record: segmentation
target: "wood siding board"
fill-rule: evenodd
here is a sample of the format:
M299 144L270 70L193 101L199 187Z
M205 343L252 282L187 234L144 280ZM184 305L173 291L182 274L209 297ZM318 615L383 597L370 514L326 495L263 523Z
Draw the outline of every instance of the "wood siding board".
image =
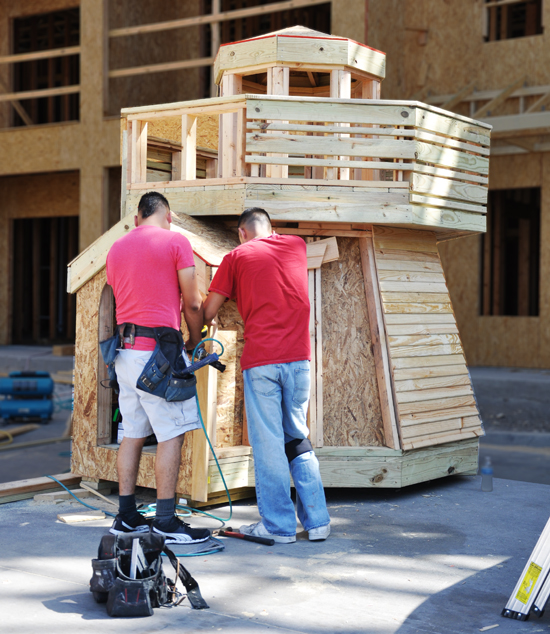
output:
M443 409L424 412L418 412L410 414L401 414L401 425L404 427L410 425L415 426L420 424L463 417L478 416L478 411L474 401L468 404L459 406L448 409Z
M454 181L424 174L413 173L411 180L411 191L415 193L424 194L480 204L486 204L488 192L488 188L474 183L463 183L458 181Z
M398 409L399 409L400 417L410 414L424 414L432 412L439 412L443 410L455 407L462 407L470 405L475 405L475 400L473 395L467 394L456 396L451 396L430 401L430 400L418 402L399 404Z
M364 125L374 124L396 126L403 125L406 118L402 113L406 112L408 116L414 109L404 106L368 103L368 108L360 108L361 100L353 100L358 103L327 102L315 104L315 108L311 108L311 102L305 101L247 99L247 118L253 120L270 120L331 123L352 123Z

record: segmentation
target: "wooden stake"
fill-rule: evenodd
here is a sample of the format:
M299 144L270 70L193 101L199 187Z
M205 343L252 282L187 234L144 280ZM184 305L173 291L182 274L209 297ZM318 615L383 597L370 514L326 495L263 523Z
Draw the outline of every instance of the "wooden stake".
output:
M197 118L190 115L182 115L182 140L181 163L181 171L179 180L196 180L196 146L197 124Z
M372 238L360 238L359 241L364 279L367 304L375 362L386 445L393 449L399 449L400 445L395 408L394 406L392 378L386 338L384 318L378 283L373 243Z
M308 273L308 289L310 304L310 311L309 328L311 352L310 373L311 380L310 399L308 414L309 422L310 440L315 448L317 445L317 384L316 378L317 374L316 369L316 348L315 307L315 271L311 269ZM306 238L306 242L311 243L313 238Z
M324 442L323 423L323 363L322 340L322 303L321 280L321 269L314 270L315 282L315 300L316 344L316 395L317 399L316 414L316 430L315 447L323 447Z

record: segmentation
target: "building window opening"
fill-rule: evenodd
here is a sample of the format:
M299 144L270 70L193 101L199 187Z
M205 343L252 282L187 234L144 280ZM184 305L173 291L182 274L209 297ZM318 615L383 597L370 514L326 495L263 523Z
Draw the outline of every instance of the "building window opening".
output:
M487 7L486 32L485 37L486 41L493 41L517 38L541 34L543 33L542 16L542 0L526 0L514 2L507 0L486 0Z
M15 219L13 223L12 306L12 340L13 344L37 345L50 345L54 343L74 343L76 316L76 309L75 295L69 295L66 290L67 265L78 253L78 217L53 217L49 218Z
M482 252L481 265L481 315L539 316L540 246L540 188L523 188L521 189L497 190L489 192L487 220L487 233L482 236L481 243Z
M13 53L18 54L59 49L80 44L80 23L79 8L75 8L56 12L14 19L13 24ZM24 92L79 84L79 54L19 62L13 65L13 92ZM79 94L68 94L22 100L20 103L33 124L40 124L79 120ZM14 111L13 126L21 126L26 124L19 114Z

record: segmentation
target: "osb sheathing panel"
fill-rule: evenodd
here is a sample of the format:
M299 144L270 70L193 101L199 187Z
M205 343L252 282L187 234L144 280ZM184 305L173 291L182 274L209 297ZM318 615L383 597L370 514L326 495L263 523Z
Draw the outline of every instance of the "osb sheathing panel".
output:
M504 88L524 74L528 75L528 85L547 85L550 79L548 73L550 66L550 35L547 29L542 35L491 42L483 42L483 19L484 3L478 0L462 0L458 2L434 2L430 0L417 0L405 2L398 0L369 0L369 29L368 44L387 53L387 78L384 83L383 96L387 99L409 98L423 88L436 95L455 93L475 79L477 90L496 90ZM543 24L550 24L550 3L543 2ZM492 114L501 114L499 109Z
M489 186L490 189L505 189L535 187L539 187L542 185L543 153L528 153L526 154L503 156L494 156L490 157Z
M490 188L499 189L541 186L541 241L539 317L499 316L479 316L480 250L480 238L475 236L439 244L439 249L468 364L474 366L506 366L550 368L550 285L543 283L550 275L550 251L544 246L550 243L550 154L528 154L519 156L491 157Z
M322 266L321 272L323 367L323 433L325 446L384 446L384 438L377 380L373 354L371 347L371 337L358 238L338 238L339 260Z
M216 336L222 343L224 347L224 353L221 361L226 367L225 372L218 374L217 395L216 446L221 447L242 445L243 412L244 408L243 376L240 367L240 360L244 344L244 327L235 302L230 300L224 304L218 314L218 323L219 329Z
M141 75L110 79L108 112L112 115L118 115L121 108L196 99L201 96L201 68L161 72L153 75ZM109 42L109 52L110 68L116 69L171 62L200 56L201 42L201 26L196 26L174 31L164 31L140 34L136 36L111 38ZM130 0L117 0L117 2L109 2L109 28L114 29L129 26L162 22L201 15L201 0L187 0L183 2L171 2L158 0L147 2L137 2Z
M73 449L71 461L71 471L82 475L118 482L116 463L117 454L115 450L97 446L97 389L104 389L98 385L99 350L98 341L98 328L99 306L102 291L106 282L106 274L104 268L77 292L77 313L76 332ZM183 448L181 465L177 483L177 491L182 494L191 494L192 434L186 434ZM155 488L154 468L155 456L150 453L142 453L137 482L138 486Z
M208 148L214 150L218 150L219 117L216 115L205 115L198 118L197 127L197 139L196 143L198 147ZM148 123L148 136L152 136L172 141L177 143L181 143L181 117L169 117L153 121Z
M366 4L364 0L347 0L344 3L339 0L332 0L331 13L331 32L332 34L349 38L361 43L365 43L365 12Z

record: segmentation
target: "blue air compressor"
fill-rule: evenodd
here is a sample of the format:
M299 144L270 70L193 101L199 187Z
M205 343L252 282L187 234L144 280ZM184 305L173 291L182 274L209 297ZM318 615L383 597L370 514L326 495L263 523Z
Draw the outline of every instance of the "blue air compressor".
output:
M38 419L44 422L50 420L54 409L53 398L54 382L48 372L23 371L10 373L8 377L0 378L0 417L4 419Z

